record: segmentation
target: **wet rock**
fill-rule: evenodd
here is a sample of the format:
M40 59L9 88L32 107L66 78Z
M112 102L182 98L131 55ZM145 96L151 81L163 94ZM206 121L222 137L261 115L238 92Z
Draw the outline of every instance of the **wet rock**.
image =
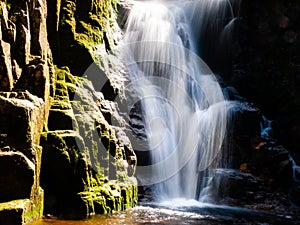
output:
M122 29L125 28L126 21L129 14L130 10L134 4L132 0L122 0L118 1L118 16L117 21L119 25Z
M261 113L259 109L255 107L250 103L246 102L240 102L236 101L228 104L228 117L229 121L228 127L228 131L223 148L223 154L229 157L229 161L233 169L234 168L239 168L241 164L248 161L250 154L251 156L252 141L255 137L260 136L260 129Z
M210 198L214 199L214 200L218 199L220 200L228 197L235 199L244 199L245 201L249 201L253 200L255 194L258 190L262 189L263 181L249 173L244 173L237 170L227 169L217 169L208 184L206 192Z

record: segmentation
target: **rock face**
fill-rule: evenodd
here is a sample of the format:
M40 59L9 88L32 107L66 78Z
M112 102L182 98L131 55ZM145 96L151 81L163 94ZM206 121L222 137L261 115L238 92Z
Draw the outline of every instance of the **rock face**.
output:
M40 217L43 212L43 191L40 187L40 174L42 149L40 145L40 137L44 124L47 120L49 108L49 86L50 79L48 61L50 52L48 47L46 25L46 11L47 13L46 1L31 0L33 1L0 2L1 6L0 11L0 46L1 50L0 61L0 148L1 173L0 175L1 185L0 210L0 224L21 224L26 223Z
M70 218L83 218L92 213L106 213L134 206L137 202L137 189L134 177L136 158L129 140L124 131L126 124L119 114L116 103L108 101L114 99L118 90L98 66L96 67L103 82L100 86L87 78L74 77L71 73L82 76L84 72L96 58L95 50L98 45L109 51L115 43L111 25L116 18L114 10L116 6L113 1L98 1L36 0L16 1L0 1L0 168L0 225L24 224L40 217L43 212ZM68 66L61 69L55 66L54 63L60 66Z
M82 218L86 215L92 213L107 213L116 210L121 210L136 204L137 190L132 176L135 166L135 155L132 149L130 142L126 142L126 138L117 134L123 130L118 127L112 126L105 118L103 114L107 112L107 106L104 111L103 105L114 104L106 101L101 92L95 92L92 82L85 78L75 77L70 74L67 70L61 70L57 69L56 94L50 110L48 126L48 131L43 134L42 143L44 147L42 162L42 186L45 191L45 213L57 214L62 213L65 217L78 218ZM116 118L120 127L122 123L122 117ZM112 108L108 111L113 113ZM74 97L71 100L70 95Z

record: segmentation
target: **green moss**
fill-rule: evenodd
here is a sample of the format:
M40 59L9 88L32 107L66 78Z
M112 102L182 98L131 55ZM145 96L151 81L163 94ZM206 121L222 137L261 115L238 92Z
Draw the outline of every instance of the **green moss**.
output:
M65 81L65 73L68 72L64 69L62 69L55 67L55 69L57 81L61 81L59 80L64 81Z
M54 100L52 100L51 105L51 109L57 109L66 110L70 110L71 108L71 104L68 97L64 96L56 96Z

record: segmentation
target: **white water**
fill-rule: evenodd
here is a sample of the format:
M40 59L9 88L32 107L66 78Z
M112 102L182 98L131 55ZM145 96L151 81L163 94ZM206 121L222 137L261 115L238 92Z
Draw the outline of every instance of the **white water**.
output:
M137 171L137 177L141 185L149 185L156 184L154 192L159 200L168 200L177 198L198 199L201 191L206 185L210 175L209 169L215 168L221 155L220 151L226 129L226 106L222 91L212 72L196 54L196 44L191 30L191 26L203 27L207 21L201 14L206 10L211 10L215 7L220 7L220 2L228 2L219 0L203 0L201 1L186 1L136 2L129 15L125 39L125 57L130 76L130 86L135 92L137 97L135 101L140 101L142 105L142 113L147 135L152 164L148 166L138 166ZM194 11L198 7L202 9L198 11Z

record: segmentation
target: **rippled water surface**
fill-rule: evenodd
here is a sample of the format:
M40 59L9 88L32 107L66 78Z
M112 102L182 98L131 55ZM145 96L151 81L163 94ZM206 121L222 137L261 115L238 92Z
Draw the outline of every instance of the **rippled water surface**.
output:
M145 225L164 224L168 225L187 224L211 225L220 224L237 224L258 225L281 224L279 225L294 224L300 224L300 221L296 221L291 216L283 215L275 215L247 210L239 208L221 206L217 206L195 202L188 202L179 205L174 202L169 202L157 204L156 203L144 204L128 210L120 212L118 212L108 216L95 216L87 220L79 221L48 219L43 219L30 224L31 225L92 225L118 225L141 224Z

